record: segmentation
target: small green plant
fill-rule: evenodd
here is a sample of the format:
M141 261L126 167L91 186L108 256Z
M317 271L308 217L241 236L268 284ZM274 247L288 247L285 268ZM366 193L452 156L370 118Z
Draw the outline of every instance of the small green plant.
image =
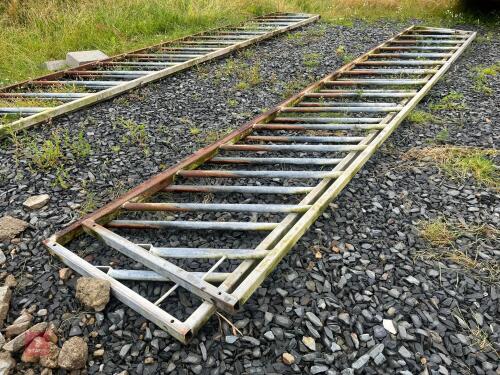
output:
M195 136L201 133L201 130L199 128L195 127L191 127L189 130L191 135L194 135Z
M231 98L227 100L227 104L231 107L236 107L238 105L238 101L235 99Z
M112 151L116 154L117 154L121 151L121 147L118 145L114 145L110 147Z
M320 62L321 54L317 53L307 53L309 54L305 54L303 58L303 63L306 67L310 68L314 67L319 66Z
M260 64L255 64L253 65L243 65L239 71L238 69L237 76L239 79L239 81L236 85L236 89L240 90L244 90L257 85L260 84L262 79L260 73Z
M449 138L449 132L447 128L443 128L443 129L439 131L436 135L434 139L436 143L440 144L444 144L448 142Z
M493 90L491 87L489 82L491 77L496 76L500 70L500 61L490 66L483 67L477 67L474 69L475 73L475 82L474 87L475 91L488 95L493 95Z
M243 81L239 81L235 86L235 89L240 90L245 90L249 88L250 86L247 82Z
M414 110L408 115L407 119L412 123L417 124L423 124L432 122L436 119L435 118L432 114L422 110Z
M336 51L335 51L338 56L341 56L345 54L346 53L346 49L344 45L339 45L336 49Z
M454 91L452 91L447 95L442 98L437 102L429 105L429 108L434 111L439 110L463 110L467 108L463 103L464 94Z
M92 149L90 144L85 138L83 130L80 131L75 137L71 137L68 130L66 130L63 135L63 143L64 147L70 150L73 155L81 158L85 158L91 154Z
M126 130L126 134L122 138L123 143L128 143L126 144L132 143L136 144L142 147L145 147L148 139L148 136L145 124L140 124L130 119L125 119L121 118L118 122L120 126Z
M39 169L44 170L48 170L58 166L61 162L64 156L61 147L61 140L60 136L57 132L53 132L49 139L45 140L40 146L33 140L29 143L26 151L27 155L30 159L32 164Z
M57 168L55 175L55 179L53 183L54 186L59 186L63 189L68 189L70 186L69 179L69 175L64 166L65 165L59 165Z
M355 57L353 54L345 54L342 56L342 60L344 64L348 64L349 63L356 58Z
M303 89L309 84L307 81L300 79L296 80L294 80L287 82L284 86L284 90L282 94L282 98L287 98L295 94L299 91Z
M86 195L85 200L82 204L80 209L80 213L82 214L86 214L91 212L95 210L96 209L98 204L97 203L96 194L93 192L87 192Z

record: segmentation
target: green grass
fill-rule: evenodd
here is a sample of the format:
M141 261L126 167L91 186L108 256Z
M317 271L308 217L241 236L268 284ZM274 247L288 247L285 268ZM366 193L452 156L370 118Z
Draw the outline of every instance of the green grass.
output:
M434 111L439 110L463 110L467 108L463 103L464 95L461 93L453 91L447 95L442 98L437 102L430 104L429 108Z
M412 123L417 124L422 124L429 123L435 120L435 118L432 114L422 110L414 110L408 115L407 119Z
M482 66L474 68L475 77L474 80L474 87L475 91L488 95L493 95L493 90L490 83L490 79L495 76L500 72L500 61L490 66Z
M0 4L0 86L45 73L40 65L45 61L64 58L67 52L76 50L99 49L111 55L226 24L239 22L249 17L277 11L287 11L319 13L326 22L342 25L351 25L354 19L372 20L381 19L406 20L418 18L425 19L434 25L453 23L468 20L468 16L460 12L456 0L433 1L429 0L332 0L237 0L233 1L217 0L103 0L99 1L83 0L3 0ZM305 34L304 38L324 35L325 30L320 27Z
M147 128L145 124L138 123L133 120L122 118L118 120L118 125L122 127L122 128L126 130L126 134L122 138L122 142L128 144L135 144L144 148L146 148L146 144L148 140Z
M308 53L303 56L303 63L305 67L311 68L316 67L320 65L321 54L317 53Z
M490 187L495 190L500 190L500 173L495 164L494 159L500 152L494 149L485 149L470 147L461 147L443 146L441 147L431 147L410 149L404 156L405 159L413 159L434 162L451 177L462 180L469 176L475 179L479 184Z
M449 132L450 131L446 128L443 128L437 133L434 139L435 142L439 144L444 144L448 142L450 137Z

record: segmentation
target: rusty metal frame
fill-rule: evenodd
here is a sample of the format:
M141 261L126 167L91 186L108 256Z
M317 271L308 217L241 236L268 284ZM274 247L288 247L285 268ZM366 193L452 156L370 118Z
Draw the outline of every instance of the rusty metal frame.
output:
M223 56L232 52L282 33L298 28L318 20L320 15L294 13L273 13L268 15L254 18L240 24L214 29L108 58L97 62L90 63L5 87L0 89L0 99L14 99L25 98L18 90L23 90L23 95L38 95L39 100L63 100L62 104L52 107L31 107L23 108L15 106L0 108L0 116L3 109L6 114L12 111L17 114L26 116L4 125L0 125L0 138L6 136L7 132L18 131L53 118L105 100L150 82L155 81L203 62ZM116 80L94 80L107 72L106 67L115 64L127 64L131 61L137 61L137 66L147 69L149 64L157 64L157 70L124 70L114 71L113 76L108 78ZM87 94L78 92L70 93L34 92L37 87L77 86L81 84L95 91ZM182 52L189 50L194 51L194 47L202 50L190 55ZM189 46L195 42L200 44ZM232 38L227 40L228 35Z
M473 32L412 26L287 100L268 112L257 117L217 142L198 151L174 166L144 182L121 197L78 221L43 242L48 250L79 273L109 280L116 297L185 344L218 309L232 313L247 301L267 276L348 183L462 53L477 35ZM270 187L211 185L173 185L176 179L212 176L218 178L234 178L254 175L246 171L203 170L204 163L246 165L255 163L255 158L216 158L217 153L237 149L247 152L267 150L264 146L237 148L245 142L262 141L274 144L293 143L300 150L308 150L307 146L325 142L336 144L337 148L313 149L314 152L345 152L345 156L336 159L306 158L307 164L317 159L326 165L335 165L334 170L313 176L321 181L315 186L294 187L278 186ZM165 227L183 228L188 230L211 229L240 229L270 231L256 249L236 249L232 259L242 259L241 263L229 274L215 273L213 267L203 275L176 269L163 258L190 257L200 258L213 257L221 262L231 257L231 249L156 248L152 245L135 244L113 232L117 228L143 229ZM152 211L241 210L241 205L216 204L210 205L145 202L158 192L250 192L274 194L306 194L299 204L282 207L278 205L246 205L245 209L258 212L287 212L280 223L267 223L117 220L117 214L129 211ZM180 321L122 284L118 279L170 280L183 287L205 301L185 320ZM84 232L100 238L107 244L146 266L149 270L129 273L111 270L107 273L80 258L64 246ZM423 42L446 41L442 46L454 45L453 53L433 57L419 54L422 59L414 59L414 54L403 60L398 52L394 57L379 53L388 47L402 45L406 47L411 40L416 48ZM352 131L362 129L369 131L362 137L270 137L250 135L264 129L271 131L278 129L298 131L313 129ZM365 108L369 114L372 108L391 108L391 111L380 111L383 117L344 117L348 106L347 114L359 113L351 108ZM263 170L265 177L296 178L312 177L302 171L278 175L272 170ZM308 108L320 108L323 113L331 113L332 117L311 118ZM396 102L374 104L366 101L374 97ZM282 158L283 163L301 164L301 158ZM295 119L284 114L300 111L308 116ZM341 101L326 105L320 100L351 100L347 103ZM381 72L379 66L386 66L400 71ZM369 78L351 80L352 72ZM365 72L376 61L375 71ZM380 78L380 75L396 75L396 78ZM414 70L405 68L411 64L420 68ZM397 89L385 89L389 83ZM269 163L280 163L271 158Z

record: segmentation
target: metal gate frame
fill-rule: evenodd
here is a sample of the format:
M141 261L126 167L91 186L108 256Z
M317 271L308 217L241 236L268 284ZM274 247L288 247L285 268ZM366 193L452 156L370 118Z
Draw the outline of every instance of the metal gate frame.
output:
M476 36L475 32L417 26L412 26L290 98L268 112L257 117L217 142L196 152L179 163L139 185L124 195L45 240L44 244L50 252L81 274L110 281L113 293L121 301L185 344L218 309L231 313L236 311L245 303L314 222L438 80L459 57ZM314 187L282 187L173 185L175 178L217 177L222 178L256 176L249 171L197 170L206 162L241 163L243 158L215 158L219 150L267 151L282 149L349 153L341 159L280 159L293 164L313 163L318 160L327 164L337 164L333 170L315 172L291 171L260 171L257 175L266 177L317 178L321 181ZM179 320L118 281L128 272L105 272L82 259L63 246L84 232L91 234L113 248L141 263L152 271L131 272L124 278L140 280L170 280L205 300L184 322ZM154 248L134 243L113 232L112 228L157 228L172 227L196 230L203 229L239 229L271 231L266 237L247 257L228 249L192 249ZM164 203L142 203L155 194L164 191L251 191L259 193L307 194L298 205L212 205ZM114 220L120 211L193 211L200 210L245 209L260 212L290 212L280 223L146 221L134 220ZM246 140L267 138L249 135L262 129L304 130L304 129L367 129L368 133L359 143L348 145L299 144L285 146L240 144ZM220 251L214 258L219 259L218 263L204 274L187 272L162 258L173 256L176 250L184 251L186 257L196 250L204 256L216 250ZM290 112L295 113L328 112L339 113L362 112L384 113L384 117L372 118L332 118L314 119L314 124L303 119L291 121L279 115ZM398 103L368 103L330 104L310 102L308 98L368 98L372 97L398 99ZM244 260L229 274L213 274L216 265L231 256ZM355 79L343 77L372 75L378 76L398 74L421 77L416 79ZM328 142L358 141L357 137L302 137L314 142L323 138ZM419 90L395 89L383 89L388 86L400 87L417 86ZM379 89L358 89L362 86L379 87ZM408 47L421 52L404 52ZM388 53L397 46L398 53ZM224 280L218 287L212 284ZM385 71L379 66L390 66ZM244 163L256 162L249 158ZM437 49L445 52L433 52Z
M317 21L320 15L296 13L273 13L268 15L253 18L240 24L214 29L115 56L99 61L90 63L5 87L0 89L0 99L34 99L46 101L55 100L64 102L56 107L0 107L0 115L11 113L27 116L4 125L0 125L0 138L7 136L7 131L18 131L63 114L68 113L95 103L100 102L150 82L155 81L203 62L223 56L247 46ZM70 92L59 93L32 91L39 88L62 87L75 88L79 86L97 91L88 93ZM105 70L116 65L120 70ZM128 66L133 70L127 70L123 68ZM155 68L160 70L146 70Z

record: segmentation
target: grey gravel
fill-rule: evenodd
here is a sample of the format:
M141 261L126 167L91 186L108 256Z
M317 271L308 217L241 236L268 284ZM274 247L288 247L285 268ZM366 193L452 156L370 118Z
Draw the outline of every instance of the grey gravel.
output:
M90 192L94 193L97 207L208 143L213 134L234 128L282 100L287 81L313 82L343 64L343 57L334 52L341 45L355 57L409 25L383 21L372 24L356 23L352 26L319 25L308 27L304 38L282 36L249 49L250 53L231 56L236 61L259 66L262 83L247 90L234 89L240 79L234 74L219 75L228 60L223 58L85 110L56 119L52 124L30 129L29 134L38 145L55 129L67 129L73 137L81 131L92 147L92 155L82 159L66 153L65 164L70 186L67 190L54 183L56 171L33 171L26 158L14 161L15 150L10 146L0 148L0 217L8 215L30 223L16 241L0 243L0 252L7 256L2 270L22 281L13 291L12 304L5 324L11 324L23 309L48 310L43 320L61 323L62 338L79 328L93 350L96 344L104 345L105 355L88 363L87 373L117 374L125 370L135 374L311 373L313 369L330 374L378 373L487 374L498 372L498 359L493 351L480 352L472 343L469 327L479 326L498 343L498 286L484 281L484 273L463 273L453 261L419 258L418 253L429 250L429 244L419 235L418 222L440 217L469 225L499 227L500 210L498 193L476 183L473 179L452 179L429 163L404 160L403 153L411 148L433 145L437 134L447 128L450 144L498 149L499 137L498 91L500 76L489 78L495 95L485 95L475 90L475 67L499 61L500 37L495 29L489 39L481 27L467 25L459 27L480 30L481 38L455 63L417 108L428 111L433 104L452 91L463 93L466 110L443 110L432 112L441 119L422 126L405 121L310 229L232 320L245 338L236 336L233 328L213 317L186 347L153 325L143 326L145 319L113 298L101 315L95 314L95 324L79 325L83 311L74 298L74 281L60 282L57 271L64 266L41 246L41 241L78 218ZM452 245L484 260L498 259L498 238L458 238ZM118 123L121 117L146 124L148 156L142 146L125 142L127 131ZM258 237L228 234L222 239L207 231L197 245L202 246L213 239L213 246L253 246ZM76 242L74 250L104 265L122 261L120 256L89 245L86 239ZM192 311L200 302L181 292L168 307L180 320L184 311ZM152 234L151 243L179 246L187 240L186 233ZM36 212L25 209L21 204L30 196L49 193L51 200ZM159 298L164 286L141 283L131 286L152 300ZM304 53L319 53L320 65L308 67L303 64ZM397 335L388 335L382 325L383 319L391 319L397 324ZM301 342L303 336L315 337L316 351L310 352ZM280 360L282 352L291 352L297 361L289 367ZM229 202L243 201L254 197L239 195ZM26 373L27 365L18 362L17 372ZM315 258L312 247L321 249L322 258ZM260 203L271 203L272 197L258 197ZM249 217L245 220L268 219L272 216ZM294 197L283 197L285 203L295 203ZM154 364L144 364L145 358L155 358ZM191 128L200 128L200 135L192 135Z

